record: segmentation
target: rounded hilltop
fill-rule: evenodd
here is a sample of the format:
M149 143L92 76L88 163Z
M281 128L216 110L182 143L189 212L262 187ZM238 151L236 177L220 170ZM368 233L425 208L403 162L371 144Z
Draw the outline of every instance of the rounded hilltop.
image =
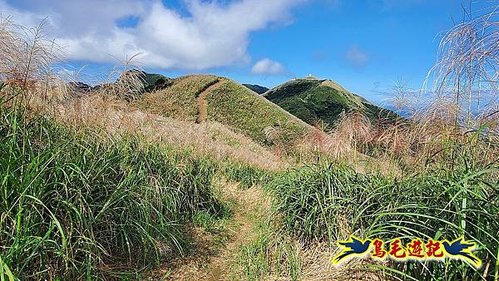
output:
M309 125L250 89L228 78L211 75L189 75L173 79L171 84L166 88L143 95L137 103L140 108L145 111L169 117L200 123L212 121L226 125L260 143L265 144L272 144L273 140L269 139L265 131L280 131L280 141L290 143L300 138L313 128Z
M264 96L272 102L311 125L322 122L328 125L333 125L336 121L342 112L348 113L353 112L359 112L364 114L372 120L375 121L381 118L392 119L396 118L397 114L381 108L371 103L365 99L347 90L338 83L329 79L320 79L310 75L303 78L296 78L274 88L266 92Z

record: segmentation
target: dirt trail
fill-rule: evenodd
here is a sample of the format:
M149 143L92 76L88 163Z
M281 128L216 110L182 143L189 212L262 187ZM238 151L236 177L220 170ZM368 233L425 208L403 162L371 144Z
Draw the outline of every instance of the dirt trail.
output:
M270 198L257 186L247 189L239 189L237 183L224 183L221 190L223 199L229 202L234 202L233 214L227 226L219 233L215 234L206 232L201 228L193 229L191 235L193 239L192 243L193 251L187 258L180 258L157 269L144 280L217 281L240 280L241 276L237 264L238 255L242 246L247 245L258 238L259 231L255 221L269 216L271 207ZM301 271L299 280L310 281L343 280L354 281L359 280L384 280L378 274L364 270L365 261L358 262L354 261L341 268L337 268L330 262L331 258L338 253L338 247L332 247L327 243L312 244L305 247L297 242L298 252L300 256ZM291 280L285 271L282 276L269 274L263 280Z
M259 187L253 187L249 189L239 189L237 183L225 183L221 190L223 199L234 203L233 212L233 216L224 230L227 236L225 238L204 232L201 228L193 230L194 246L193 244L194 252L186 259L181 259L178 263L156 272L154 275L158 277L161 276L161 280L199 280L212 281L231 280L233 262L236 258L241 246L248 243L254 239L255 234L253 221L254 216L270 208L270 202L263 194ZM222 242L216 240L222 238Z
M206 121L208 116L207 110L208 104L207 106L206 96L212 91L218 87L219 87L222 81L221 81L217 79L214 83L210 85L205 89L200 92L196 99L196 104L198 111L198 115L196 121L196 123L202 123Z

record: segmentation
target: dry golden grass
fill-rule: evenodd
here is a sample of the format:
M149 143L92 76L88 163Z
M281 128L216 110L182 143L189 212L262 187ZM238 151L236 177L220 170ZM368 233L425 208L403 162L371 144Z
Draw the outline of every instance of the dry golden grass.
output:
M207 122L200 125L190 121L183 121L143 112L129 107L128 103L120 99L110 96L95 94L79 98L68 99L50 106L52 115L67 126L74 129L84 129L89 127L100 128L109 133L116 135L141 135L145 141L162 143L182 149L187 149L199 154L208 155L222 161L226 159L240 161L266 169L272 170L281 169L287 165L286 161L276 157L273 153L244 136L233 131L219 123L213 122ZM31 102L41 108L40 102L45 101Z
M473 158L478 163L488 164L499 158L498 135L493 131L497 131L497 117L499 113L495 111L491 114L485 114L480 118L476 118L476 122L485 128L482 132L475 130L468 130L455 124L456 106L452 103L437 100L430 105L414 114L411 120L400 120L395 123L384 123L373 124L366 118L358 114L342 116L333 131L326 136L318 132L308 140L304 140L305 145L315 144L315 149L317 153L339 160L347 161L357 167L362 167L367 171L379 171L385 174L398 175L401 169L416 171L424 171L432 166L432 163L441 163L446 161L446 149L452 146L457 147L472 144L474 145Z
M440 98L424 105L407 103L401 107L413 109L410 120L400 119L395 122L385 122L381 119L376 123L371 122L367 117L358 113L342 114L332 130L326 134L319 124L303 138L294 143L293 148L296 158L303 162L317 162L324 158L350 164L359 172L365 173L378 172L390 176L398 176L404 171L425 171L432 168L432 164L446 162L450 155L446 152L451 146L456 147L472 144L476 146L473 153L473 160L483 164L490 163L499 158L499 133L499 111L496 103L485 109L482 114L474 118L474 128L468 129L456 123L456 118L460 113L459 106L452 100ZM406 93L405 100L396 100L401 104L410 100L410 94Z
M155 92L145 94L140 100L136 101L133 105L145 112L148 112L181 120L194 121L197 119L198 109L196 105L196 99L200 93L212 84L217 82L218 78L212 75L191 75L175 79L174 84L165 89Z
M41 21L39 25L32 28L28 28L14 23L8 18L0 17L0 79L7 84L25 91L32 91L36 84L49 84L52 70L52 66L58 59L61 53L59 47L51 40L47 37L45 31L46 21Z
M347 163L352 166L359 172L365 173L377 171L383 172L383 174L392 174L398 170L394 165L385 159L376 159L365 154L362 146L373 138L373 127L368 118L358 113L348 115L343 113L340 117L334 131L327 133L319 126L300 140L295 143L293 148L298 158L303 162L318 162L322 158Z
M498 30L499 20L499 12L497 1L488 1L492 3L477 10L466 11L465 20L461 23L456 25L445 34L440 42L437 62L433 68L429 71L426 83L433 88L433 92L440 98L450 99L456 107L455 121L468 128L476 126L480 116L474 116L474 112L484 111L490 102L497 104L498 92L499 66L499 34Z

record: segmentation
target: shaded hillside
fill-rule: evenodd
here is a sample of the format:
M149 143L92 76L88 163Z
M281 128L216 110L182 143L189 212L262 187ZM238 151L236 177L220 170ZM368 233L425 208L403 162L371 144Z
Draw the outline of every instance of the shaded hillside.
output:
M139 108L145 111L179 119L201 123L207 121L215 121L228 126L260 143L266 144L289 143L301 137L312 128L307 124L256 93L229 79L210 75L192 75L175 79L172 85L162 90L146 94L136 103Z
M93 86L80 81L74 81L67 83L68 91L77 94L86 94L107 89L118 88L122 95L126 95L130 93L122 93L125 92L135 92L135 94L142 94L146 92L150 92L163 89L169 86L173 83L173 79L160 74L154 74L135 69L133 70L129 70L120 75L116 81L112 83L106 83Z
M242 85L255 92L259 94L263 94L269 90L269 88L262 86L254 84L242 84Z
M148 92L165 88L169 86L173 83L173 79L172 79L160 74L153 74L138 70L132 70L142 83L144 90L144 91ZM126 75L128 72L124 74Z
M386 118L391 119L396 118L396 114L372 104L363 98L350 92L335 82L330 80L306 79L295 79L270 90L263 95L268 99L309 124L314 124L321 121L329 125L334 124L338 117L343 112L350 112L355 111L362 112L372 120L376 120L380 118Z

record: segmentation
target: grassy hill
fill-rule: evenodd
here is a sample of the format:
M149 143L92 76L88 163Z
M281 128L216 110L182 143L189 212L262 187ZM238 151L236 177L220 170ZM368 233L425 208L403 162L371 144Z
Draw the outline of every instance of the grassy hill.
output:
M278 141L283 142L291 142L301 137L311 129L309 125L247 88L229 79L210 75L192 75L175 79L172 85L165 89L144 95L136 104L141 110L174 118L201 123L207 121L215 121L228 126L260 143L267 144L274 144Z
M394 113L383 109L370 103L363 98L350 92L334 81L306 78L308 79L295 79L274 88L263 95L268 99L309 124L314 124L320 121L330 125L335 123L339 115L343 112L348 112L357 111L366 114L372 121L382 117L391 119L397 117Z
M226 78L208 75L195 75L172 79L137 71L125 72L118 81L94 87L77 82L68 84L53 76L39 77L53 57L45 47L43 36L35 27L32 41L25 27L12 29L9 20L0 21L0 58L0 255L0 280L293 280L499 280L499 160L498 128L493 115L479 115L469 124L480 124L478 131L461 127L454 121L470 117L453 110L463 105L459 102L442 104L441 100L429 100L428 107L414 120L374 127L348 115L328 134L324 134L255 92ZM382 110L331 81L311 78L291 81L273 90L269 98L287 106L305 120L333 120L341 111L363 111L372 118L378 118ZM399 237L401 250L416 252L415 241L443 245L441 257L431 257L428 247L423 247L424 259L399 262L385 255L385 259L372 259L373 238L382 239L385 251ZM352 234L370 243L364 256L333 266L349 249L340 245ZM458 237L467 241L466 260L457 260L445 246ZM478 37L482 45L469 48L472 53L487 51L497 61L494 42ZM470 25L466 24L451 32L466 35ZM469 64L465 59L454 71L459 71ZM452 88L460 86L458 79L446 85ZM471 81L472 85L484 76L479 74ZM283 155L281 147L291 154Z
M242 85L255 92L259 94L263 94L269 90L269 88L260 85L252 84L242 84Z
M196 97L202 92L211 85L218 82L218 77L210 75L191 75L189 76L181 77L174 80L172 85L163 90L145 94L137 103L138 107L147 112L153 113L182 120L191 121L195 121L197 116Z

